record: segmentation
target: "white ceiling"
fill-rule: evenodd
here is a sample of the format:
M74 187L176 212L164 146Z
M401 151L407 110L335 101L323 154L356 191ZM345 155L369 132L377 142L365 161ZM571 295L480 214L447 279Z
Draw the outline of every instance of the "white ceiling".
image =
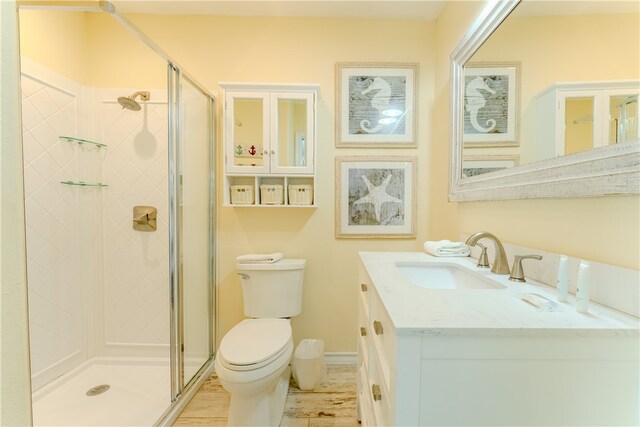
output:
M122 13L141 13L191 15L271 16L312 17L329 17L371 19L399 19L435 21L447 0L111 0L117 10ZM640 13L640 0L525 0L514 10L514 16L568 15L610 13Z
M565 0L561 1L549 0L524 0L514 10L513 15L519 17L527 16L570 15L597 14L636 13L640 13L640 1L636 0Z
M281 0L277 1L265 0L235 0L231 1L209 0L185 0L181 1L171 0L112 0L111 2L120 13L144 13L194 15L268 16L297 16L353 18L370 19L403 19L432 21L436 19L445 2L444 0L347 0Z

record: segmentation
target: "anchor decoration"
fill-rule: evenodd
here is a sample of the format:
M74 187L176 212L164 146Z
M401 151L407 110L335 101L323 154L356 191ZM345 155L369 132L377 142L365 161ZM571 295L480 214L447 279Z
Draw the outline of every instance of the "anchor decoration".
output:
M252 159L253 162L256 159L262 159L263 155L262 146L258 144L252 144L246 143L248 144L238 144L234 147L235 157L240 158Z

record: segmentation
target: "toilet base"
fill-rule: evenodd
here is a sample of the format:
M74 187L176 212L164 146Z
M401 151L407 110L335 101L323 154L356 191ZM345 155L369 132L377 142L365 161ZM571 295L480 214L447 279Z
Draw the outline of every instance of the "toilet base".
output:
M291 373L290 367L287 366L271 390L251 396L237 396L231 395L231 399L229 413L228 426L271 426L275 427L279 426L283 415L289 384Z

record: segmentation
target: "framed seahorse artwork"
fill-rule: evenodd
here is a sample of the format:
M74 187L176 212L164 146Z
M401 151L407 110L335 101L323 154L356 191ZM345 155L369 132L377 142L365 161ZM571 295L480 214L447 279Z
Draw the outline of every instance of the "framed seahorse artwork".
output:
M463 112L463 139L465 147L474 147L519 146L518 134L519 120L519 86L520 62L497 62L495 63L469 63L465 65Z
M416 157L375 157L364 156L360 157L336 157L336 238L415 238L416 198Z
M336 63L336 147L354 147L399 148L416 146L417 125L418 63Z

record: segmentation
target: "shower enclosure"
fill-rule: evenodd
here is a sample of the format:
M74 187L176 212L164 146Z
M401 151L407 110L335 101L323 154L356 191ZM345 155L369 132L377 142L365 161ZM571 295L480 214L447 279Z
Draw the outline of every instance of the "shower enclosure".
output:
M30 343L34 425L150 425L170 423L211 370L214 351L214 226L215 222L214 143L215 98L106 2L95 2L96 8L77 8L78 2L53 2L54 6L22 2L19 11L22 85L24 165Z

